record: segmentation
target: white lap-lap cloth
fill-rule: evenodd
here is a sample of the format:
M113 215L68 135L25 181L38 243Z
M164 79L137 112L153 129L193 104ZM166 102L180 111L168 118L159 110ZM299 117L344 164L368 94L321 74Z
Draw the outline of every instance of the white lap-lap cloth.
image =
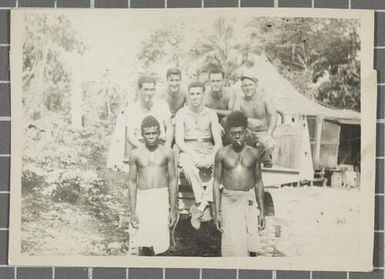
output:
M249 252L257 252L259 249L258 224L258 211L255 198L254 190L248 191L235 191L224 189L222 191L222 198L221 207L223 223L222 246L222 257L245 257L249 256Z
M138 230L136 234L136 245L139 247L153 247L155 254L163 253L169 248L170 242L170 237L168 225L169 207L169 192L167 187L163 187L161 188L157 188L145 190L137 190L137 200L136 211L139 222Z

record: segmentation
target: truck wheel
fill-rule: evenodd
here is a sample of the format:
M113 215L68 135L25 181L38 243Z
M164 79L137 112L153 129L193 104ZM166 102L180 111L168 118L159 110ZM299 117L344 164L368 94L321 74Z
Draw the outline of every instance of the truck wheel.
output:
M264 202L265 216L275 216L274 205L273 200L271 194L267 191L265 191L264 194Z

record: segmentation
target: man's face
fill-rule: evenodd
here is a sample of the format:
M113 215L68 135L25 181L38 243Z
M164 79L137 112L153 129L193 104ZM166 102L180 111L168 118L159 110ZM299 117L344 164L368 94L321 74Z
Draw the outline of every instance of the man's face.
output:
M257 82L254 81L250 79L246 78L242 80L242 89L246 97L250 97L254 95L256 92L257 86Z
M142 129L142 135L146 146L154 146L157 144L160 133L159 128L156 126L152 127L146 127Z
M230 127L228 132L232 142L233 147L237 149L238 149L245 145L245 142L246 130L244 127L240 126L241 127Z
M178 93L180 90L181 79L180 75L176 74L172 74L167 78L168 86L169 90L173 93Z
M202 104L203 100L203 91L201 87L193 87L189 89L189 99L191 106L195 107L199 107Z
M153 99L155 92L155 84L153 83L143 83L143 84L140 90L140 98L143 106L149 109L152 107L153 103Z
M218 92L222 90L224 84L224 80L222 74L220 73L212 73L209 78L209 84L213 92Z

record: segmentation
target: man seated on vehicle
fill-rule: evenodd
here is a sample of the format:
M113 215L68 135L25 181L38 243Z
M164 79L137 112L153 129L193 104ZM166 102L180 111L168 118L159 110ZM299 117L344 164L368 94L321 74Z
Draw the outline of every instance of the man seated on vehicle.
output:
M148 76L143 76L138 80L139 94L139 100L127 108L126 121L128 146L127 144L126 156L133 149L143 145L143 138L140 127L143 119L147 116L151 115L157 119L160 125L160 131L159 142L164 144L170 148L173 139L174 131L171 121L171 115L167 103L161 99L154 98L156 83L155 78Z
M135 238L136 245L139 247L139 255L148 256L165 252L170 247L170 236L169 227L175 226L176 218L176 200L177 184L174 153L170 147L159 144L160 126L158 121L152 116L146 116L142 122L141 127L141 133L143 138L144 144L133 150L131 154L129 169L129 181L128 181L130 197L131 223L134 227L138 228Z
M217 114L220 122L232 111L234 105L235 95L233 90L228 87L224 87L225 83L224 79L225 75L222 69L218 68L213 68L209 73L209 89L205 95L204 102L207 107L213 109Z
M186 179L192 186L195 198L196 205L191 208L192 217L191 222L192 226L198 230L203 216L209 215L209 203L213 201L212 176L212 169L214 165L215 155L222 145L218 118L215 112L204 105L203 100L205 92L205 87L203 83L197 82L193 82L188 87L188 105L179 110L176 115L175 138L176 143L181 152L179 158L179 162L183 169ZM204 184L201 177L201 173L206 170L210 171L211 178L209 182Z
M272 136L277 124L277 112L270 97L262 90L258 88L258 80L252 72L246 72L241 77L241 85L244 95L241 97L236 99L233 109L241 111L245 114L248 119L248 129L250 132L247 137L247 144L259 148L262 152L262 159L264 167L268 168L272 168L272 154L275 145Z
M258 236L258 229L263 230L265 225L263 198L264 188L262 180L260 150L246 145L247 116L239 111L234 111L227 118L227 124L228 133L232 143L220 149L216 155L214 177L214 186L215 222L218 230L222 232L222 239L221 252L222 256L233 257L256 255L259 241ZM257 202L259 210L259 216L258 214L255 202Z

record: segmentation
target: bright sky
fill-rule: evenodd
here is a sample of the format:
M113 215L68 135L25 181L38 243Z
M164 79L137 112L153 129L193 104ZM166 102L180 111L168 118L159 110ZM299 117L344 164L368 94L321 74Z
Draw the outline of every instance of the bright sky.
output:
M73 26L85 40L86 44L89 45L89 51L81 58L84 66L83 75L83 79L88 80L93 80L108 68L111 74L111 78L123 86L129 86L136 72L136 67L137 55L140 49L142 41L147 40L153 31L161 29L166 30L168 29L181 28L186 36L185 44L190 45L201 30L207 29L208 26L213 26L214 22L220 15L213 17L211 12L210 16L206 13L191 13L191 9L188 13L178 12L159 13L159 11L137 10L131 12L119 10L115 10L113 14L105 12L80 10L81 14L77 11L72 11L66 14L67 18L72 22ZM235 25L239 25L243 24L238 21Z

